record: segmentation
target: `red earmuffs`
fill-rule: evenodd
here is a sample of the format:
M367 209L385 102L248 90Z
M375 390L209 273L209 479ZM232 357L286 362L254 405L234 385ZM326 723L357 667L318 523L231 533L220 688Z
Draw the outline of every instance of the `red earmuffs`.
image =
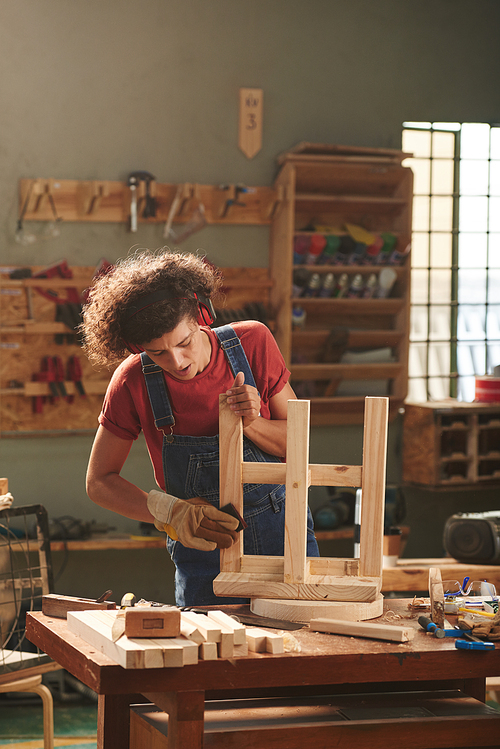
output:
M168 290L163 289L138 298L135 303L128 308L124 320L125 322L129 320L136 314L146 308L160 301L188 298L193 298L197 300L198 304L198 308L197 321L199 325L210 325L216 320L216 314L211 300L208 298L194 292L187 291L186 296L178 297ZM142 348L129 342L124 339L124 344L131 353L138 354L143 352Z

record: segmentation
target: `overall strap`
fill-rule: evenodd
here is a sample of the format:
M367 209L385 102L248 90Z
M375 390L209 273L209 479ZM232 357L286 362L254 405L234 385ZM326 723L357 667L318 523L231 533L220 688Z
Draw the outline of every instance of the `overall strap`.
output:
M218 339L230 366L235 377L241 370L245 376L245 384L257 387L246 355L240 341L233 328L229 325L226 325L212 329Z
M144 351L141 356L142 369L154 418L154 422L155 426L158 430L162 430L166 427L172 427L175 423L164 379L163 371L161 367L153 362Z

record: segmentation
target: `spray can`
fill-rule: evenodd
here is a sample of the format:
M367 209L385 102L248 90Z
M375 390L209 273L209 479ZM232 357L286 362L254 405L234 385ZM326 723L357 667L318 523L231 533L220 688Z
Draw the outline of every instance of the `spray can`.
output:
M327 273L323 280L322 286L319 293L319 297L326 298L332 297L334 292L335 284L335 278L333 273Z
M320 257L326 245L326 240L324 236L320 234L313 234L311 238L310 237L310 242L306 257L306 264L315 264Z
M347 291L346 296L349 298L358 298L361 296L363 289L363 276L359 273L354 276L354 277Z
M341 243L340 237L337 235L328 235L326 238L326 242L320 261L321 264L332 264L338 251L340 247Z
M321 286L321 279L319 273L312 273L312 274L304 291L303 296L306 297L318 297Z
M335 286L334 290L333 297L340 298L345 296L348 288L348 277L347 273L342 273L339 278Z
M294 265L300 265L305 263L308 250L310 243L310 238L308 235L301 234L294 236L293 257L293 261Z
M361 296L366 299L371 298L374 296L377 289L378 283L377 275L375 273L371 273L363 289Z

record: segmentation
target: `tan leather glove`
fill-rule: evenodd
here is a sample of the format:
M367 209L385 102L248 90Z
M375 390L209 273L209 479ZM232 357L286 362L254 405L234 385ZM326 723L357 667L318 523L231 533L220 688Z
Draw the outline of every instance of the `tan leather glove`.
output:
M184 500L162 492L153 490L148 493L147 505L149 510L155 519L155 528L165 532L174 540L179 540L184 546L201 550L211 551L217 548L228 548L233 544L237 537L236 529L239 524L239 520L219 510L202 498L195 498Z

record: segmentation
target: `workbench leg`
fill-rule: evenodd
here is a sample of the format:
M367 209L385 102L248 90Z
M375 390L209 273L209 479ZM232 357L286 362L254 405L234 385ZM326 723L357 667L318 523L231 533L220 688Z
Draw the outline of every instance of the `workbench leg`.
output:
M162 710L168 713L168 749L202 749L203 745L204 727L205 691L190 691L188 692L149 693L143 695Z
M119 694L117 695L107 695L99 694L98 699L97 749L128 749L129 743L130 705L135 702L136 695Z
M486 678L476 678L474 679L465 679L463 689L464 693L471 697L484 703L486 699Z

